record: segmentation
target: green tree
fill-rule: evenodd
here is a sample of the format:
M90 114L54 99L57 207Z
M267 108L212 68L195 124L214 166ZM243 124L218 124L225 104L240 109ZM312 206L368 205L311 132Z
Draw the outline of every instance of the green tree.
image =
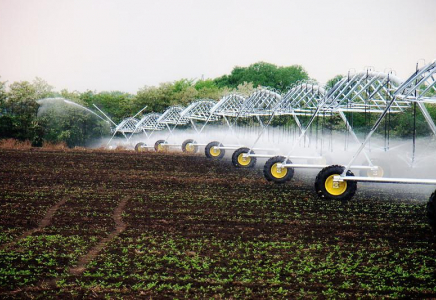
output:
M36 116L37 111L39 106L37 102L38 96L36 88L28 81L23 81L19 82L14 82L9 86L9 90L5 104L6 109L8 113L12 115L31 116Z
M139 90L133 100L132 107L134 111L138 111L145 106L147 106L147 111L162 112L168 107L172 104L174 96L173 97L174 92L173 83L161 83L158 87L152 86L145 86Z
M66 89L64 89L60 91L60 95L61 97L75 102L82 105L87 105L87 103L81 99L82 95L82 94L77 91L75 91L71 92Z
M147 105L147 111L164 112L169 106L176 105L188 106L193 101L200 99L212 99L217 100L230 90L227 88L219 88L212 79L200 80L196 81L188 79L182 79L177 81L169 83L161 83L158 87L146 86L139 90L133 101L132 107L137 111Z
M198 92L198 98L203 99L210 99L217 100L222 97L227 90L226 88L219 88L214 81L215 80L209 79L205 79L207 80L199 80L195 82L194 86L195 88Z
M255 91L255 88L252 82L244 82L240 84L235 88L236 89L231 90L231 92L240 94L247 97L248 96ZM227 91L226 94L228 93Z
M75 101L79 103L83 103L90 108L94 110L93 104L97 105L101 109L109 116L112 118L115 123L119 123L123 119L127 117L131 116L135 114L134 109L132 109L132 103L134 96L128 93L118 92L120 91L107 92L95 93L91 91L87 91L79 96L80 101Z
M9 90L6 94L6 99L4 100L3 109L4 113L1 117L0 122L0 138L10 137L11 138L15 138L21 140L29 140L34 141L35 135L34 129L38 127L36 119L39 105L36 101L38 98L38 90L34 85L26 81L12 83L9 87Z
M327 91L329 89L330 89L345 76L342 75L337 75L331 79L327 81L326 86Z
M43 126L43 140L55 143L60 142L66 142L69 147L80 146L85 146L93 140L101 137L110 133L110 128L108 124L85 110L61 102L52 105L41 114L39 121Z
M50 85L44 80L38 77L37 77L33 80L32 84L35 90L35 94L36 99L41 99L51 97L55 96L54 95L54 87Z
M4 82L0 81L0 116L5 113L5 104L7 97L6 86L6 82Z
M219 87L226 87L235 88L240 84L247 82L252 82L254 86L263 86L275 88L281 91L285 91L293 84L299 81L308 79L309 78L307 73L301 66L297 65L286 67L279 67L273 64L263 62L259 62L246 67L235 67L232 71L230 75L225 75L216 79L215 82Z

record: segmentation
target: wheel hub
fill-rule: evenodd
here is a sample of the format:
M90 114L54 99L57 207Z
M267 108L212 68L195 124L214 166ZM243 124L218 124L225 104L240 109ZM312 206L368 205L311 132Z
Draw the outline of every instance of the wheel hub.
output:
M246 166L250 164L251 160L251 158L244 153L241 153L238 157L238 163L243 166Z
M281 165L283 164L279 163L275 163L271 168L271 173L274 177L279 179L285 177L288 171L287 168L283 168ZM280 164L280 166L278 165Z
M215 146L214 145L211 149L210 154L215 157L219 156L221 152L221 150Z
M186 151L189 152L194 152L194 145L192 143L188 143L186 146Z
M347 184L346 181L335 181L334 178L336 176L340 176L340 174L332 174L334 175L330 175L325 182L325 187L327 192L332 195L337 196L341 195L345 192L347 188Z

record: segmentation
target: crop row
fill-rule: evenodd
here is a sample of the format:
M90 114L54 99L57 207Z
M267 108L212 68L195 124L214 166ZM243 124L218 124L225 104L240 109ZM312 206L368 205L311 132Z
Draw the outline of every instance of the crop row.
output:
M383 193L372 187L361 189L353 202L343 204L321 201L313 194L310 182L311 174L301 174L289 185L280 186L266 183L257 169L249 172L232 169L224 163L205 161L202 157L181 155L91 152L0 151L0 179L6 183L0 187L0 200L2 212L0 244L0 295L4 297L41 296L142 296L187 298L222 297L274 297L279 298L323 296L336 298L350 296L436 297L434 274L436 270L436 249L422 213L426 197L402 191ZM128 195L128 200L121 216L126 229L106 244L81 274L72 274L71 269L96 245L115 230L114 211ZM22 234L39 226L47 211L62 199L66 201L55 211L48 225L21 239Z

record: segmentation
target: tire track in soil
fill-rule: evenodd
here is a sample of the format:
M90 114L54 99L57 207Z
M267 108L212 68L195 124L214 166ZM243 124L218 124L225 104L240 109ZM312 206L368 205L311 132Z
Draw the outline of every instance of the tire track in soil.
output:
M125 230L127 226L122 219L122 213L127 203L131 196L124 197L122 200L114 211L113 218L116 225L115 230L103 239L86 254L79 259L76 267L70 269L69 273L74 276L78 276L83 273L87 264L98 255L99 252L105 247L108 242ZM57 282L63 278L63 275L49 280L43 280L39 282L34 286L29 286L24 288L20 288L8 294L13 295L23 292L43 290L52 289L57 287ZM60 201L57 205L53 206L49 211L54 210L51 213L51 218L56 210L52 209L56 206L58 207L62 205ZM48 212L46 216L40 224L47 223L45 220L49 214ZM65 204L66 199L63 199Z
M68 198L67 197L63 197L63 198L49 209L43 219L42 219L37 227L26 231L11 242L4 245L0 247L0 250L2 250L15 245L21 240L39 231L43 230L43 229L51 224L54 214L56 213L60 206L64 205L66 202Z
M70 269L70 274L74 276L78 276L83 273L87 264L92 261L105 246L109 242L114 238L124 231L127 225L123 222L122 217L122 213L127 203L131 196L126 196L128 197L124 197L114 211L113 218L116 226L114 231L109 234L106 238L104 238L85 255L79 258L77 265L73 268Z

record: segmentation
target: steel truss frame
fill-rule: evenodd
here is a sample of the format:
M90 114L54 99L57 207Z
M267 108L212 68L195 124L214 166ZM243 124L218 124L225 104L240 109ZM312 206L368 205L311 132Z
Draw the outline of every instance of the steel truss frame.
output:
M173 135L173 132L177 125L185 125L189 123L189 119L185 117L184 118L181 114L185 108L181 106L175 105L177 106L170 106L156 121L159 125L160 126L165 126L168 130L169 131L168 135L165 139L163 144L167 147L173 146L177 146L178 145L173 145L168 143L167 140L168 142L169 137ZM174 125L172 129L170 125Z
M312 115L319 105L325 95L325 89L312 81L304 81L296 84L288 90L285 95L281 96L281 101L277 102L273 108L267 112L270 117L265 125L264 125L257 138L251 146L248 152L242 154L243 158L252 157L270 158L276 155L264 154L254 154L255 147L268 126L270 125L275 116L292 115L301 133L303 130L301 123L298 116L307 116L308 114ZM290 156L288 158L316 159L321 157L305 156Z
M233 135L238 139L237 135L234 130L228 118L237 118L246 99L245 97L239 94L235 93L231 93L222 97L209 111L210 115L213 116L222 117L225 121L228 128L229 133ZM217 146L213 148L217 148Z
M344 112L354 112L375 113L382 114L394 93L401 84L401 80L391 73L375 72L367 70L346 76L334 85L325 95L323 99L312 116L308 124L297 140L297 142L303 138L316 117L322 112L326 112L332 114L339 114L347 129L353 139L356 143L361 144L361 142L355 133ZM278 165L278 171L282 168L310 168L321 169L329 166L325 164L303 164L285 163ZM379 167L373 164L368 154L362 149L364 155L368 165L352 165L353 169L358 169L369 170L377 176ZM399 100L394 101L389 113L400 113L411 106L407 101ZM285 161L289 159L297 144L296 142L287 155Z
M216 101L209 99L203 99L192 102L183 112L182 110L181 116L189 119L192 127L194 129L198 136L200 136L207 125L211 122L215 122L220 120L221 118L220 116L212 114L211 110L217 103ZM197 128L195 121L199 121L204 122L200 129ZM193 143L197 146L205 146L208 144L199 144L195 139Z
M135 118L143 111L148 107L146 106L144 107L139 111L132 117L126 118L122 120L119 124L117 124L106 114L98 107L94 104L93 106L105 117L108 119L108 120L114 127L111 128L111 131L113 134L110 139L106 145L106 146L110 146L109 145L114 138L117 133L121 133L125 137L127 142L129 142L130 137L127 137L126 133L130 133L131 134L135 133L139 120Z
M261 119L261 116L267 116L271 114L273 109L282 99L280 94L273 90L263 87L261 87L250 94L244 101L239 101L235 106L234 100L235 94L229 95L233 101L225 102L218 106L217 104L218 109L213 108L213 112L214 114L223 116L231 132L238 142L238 145L214 146L214 148L222 150L235 150L241 148L242 144L234 129L239 118L243 118L256 117L262 130L265 126ZM235 118L231 124L227 118L230 116ZM256 150L260 150L269 151L274 149L256 148ZM224 97L223 99L227 100L228 98ZM242 100L240 97L238 100Z
M392 183L426 184L431 185L436 185L436 179L397 178L386 178L370 177L350 176L346 173L350 170L355 160L360 154L389 111L394 108L396 103L400 101L408 103L416 103L423 113L424 117L432 132L436 135L436 127L424 104L427 103L436 104L436 60L431 63L426 65L420 69L417 68L416 72L413 74L396 89L392 95L391 99L387 102L385 108L362 143L359 148L345 167L343 173L338 176L334 176L333 181L335 183L346 181L371 182Z
M371 72L367 71L347 76L337 83L327 93L325 89L313 83L304 82L297 85L290 89L284 97L282 102L276 108L267 125L269 125L275 115L283 115L287 114L296 116L302 113L313 112L312 117L307 125L303 130L300 124L301 133L297 141L286 156L286 161L289 159L318 159L322 157L302 156L295 156L291 154L301 139L305 137L307 131L317 116L330 116L338 113L352 137L359 144L361 143L354 131L347 118L344 112L358 112L381 113L386 105L387 98L392 92L392 86L390 91L384 86L388 84L397 86L401 83L399 79L390 74ZM328 166L324 164L283 164L283 167L289 168L293 167L298 168L322 168ZM401 112L409 107L408 103L403 101L397 101L391 112ZM368 155L364 152L367 161L369 166L353 166L360 169L370 169L376 172L378 167L373 165ZM273 155L264 155L254 154L251 148L249 153L242 155L245 157L273 157ZM259 140L259 136L255 143Z
M181 144L169 144L167 139L171 136L178 125L185 125L189 123L194 130L197 134L201 134L206 125L210 122L219 121L220 117L216 115L210 113L211 108L216 105L216 101L209 99L202 99L193 102L187 107L178 112L179 116L174 116L171 124L174 125L171 129L169 127L170 133L165 141L164 145L168 147L178 147L183 145ZM205 122L199 131L195 124L195 120ZM198 146L203 146L203 144L199 144L196 142L192 143L189 143Z
M162 114L156 113L149 113L142 117L136 125L136 127L135 132L132 132L129 138L133 138L132 137L134 133L142 132L144 133L147 139L147 143L149 141L154 132L163 130L166 128L164 124L160 123L158 123L158 119L160 118ZM143 148L154 148L152 147L146 143L138 143L137 146ZM149 133L146 131L150 131ZM135 149L137 149L136 146Z

